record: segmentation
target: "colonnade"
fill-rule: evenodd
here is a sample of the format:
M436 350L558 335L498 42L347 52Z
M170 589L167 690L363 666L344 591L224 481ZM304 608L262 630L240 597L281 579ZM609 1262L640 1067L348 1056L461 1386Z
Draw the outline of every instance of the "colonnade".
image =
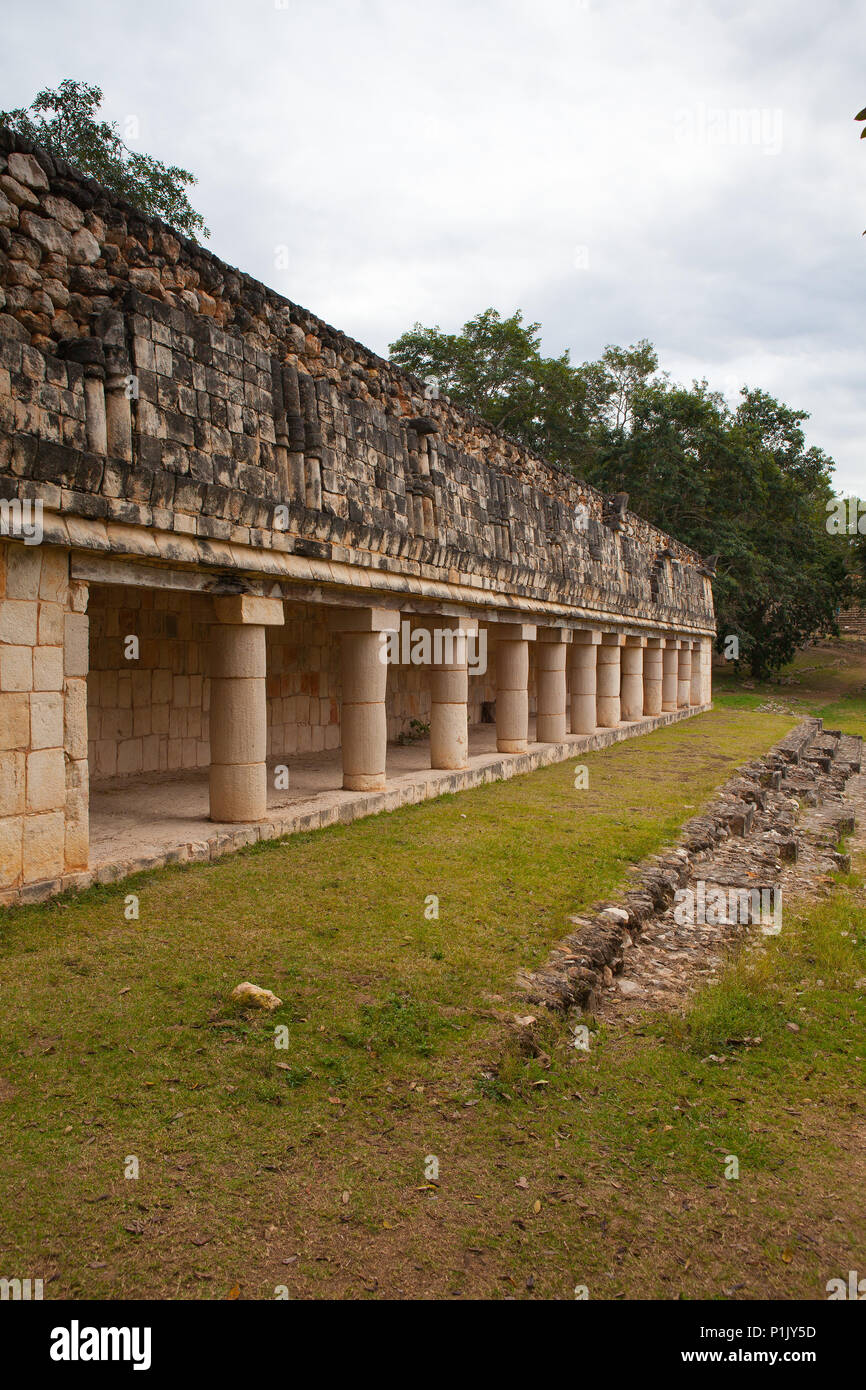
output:
M711 639L634 632L610 627L542 625L509 620L489 623L485 634L495 667L496 747L500 753L519 754L529 747L530 670L535 669L536 743L550 743L709 703L711 696ZM211 733L210 808L212 820L234 822L262 820L267 812L267 770L266 626L284 622L282 600L240 596L215 599L216 617L211 648ZM351 791L378 792L386 787L388 637L400 631L400 610L371 607L331 609L330 625L341 646L342 682L341 736L343 788ZM468 710L469 682L468 642L478 635L478 621L465 616L415 619L451 634L430 670L430 761L433 769L460 770L469 766Z

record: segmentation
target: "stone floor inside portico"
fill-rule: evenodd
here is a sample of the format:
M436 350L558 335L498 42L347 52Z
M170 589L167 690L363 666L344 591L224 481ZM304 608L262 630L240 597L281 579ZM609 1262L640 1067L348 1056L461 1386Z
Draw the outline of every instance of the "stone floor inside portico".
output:
M525 754L499 754L494 724L475 725L470 728L470 768L459 772L430 770L428 740L405 746L388 744L387 787L384 792L362 793L342 790L341 750L269 759L268 820L244 825L217 824L208 818L208 771L171 775L138 776L127 784L92 788L90 800L90 879L109 883L133 872L166 864L211 859L253 842L350 820L530 771L547 764L561 761L699 713L701 708L683 709L586 735L568 735L563 743L536 744L534 719L530 721L530 744ZM274 790L273 769L280 762L289 767L289 789Z

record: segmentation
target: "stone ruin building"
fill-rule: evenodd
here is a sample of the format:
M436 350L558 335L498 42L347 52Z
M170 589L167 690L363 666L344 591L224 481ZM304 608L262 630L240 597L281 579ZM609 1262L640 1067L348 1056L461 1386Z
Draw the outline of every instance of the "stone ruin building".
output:
M235 846L398 806L566 758L705 709L711 699L712 565L627 510L626 496L607 497L537 456L312 315L15 135L0 130L0 903L34 900L159 863L211 858ZM425 664L383 660L383 637L446 634ZM472 641L487 663L468 659Z

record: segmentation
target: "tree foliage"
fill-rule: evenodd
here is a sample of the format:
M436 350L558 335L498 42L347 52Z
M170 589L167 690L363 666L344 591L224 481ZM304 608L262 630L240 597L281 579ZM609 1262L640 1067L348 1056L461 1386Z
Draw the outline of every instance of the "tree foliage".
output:
M104 94L100 87L65 78L56 90L42 89L29 107L0 112L0 123L40 145L98 181L110 191L146 213L158 216L194 240L210 234L202 216L193 209L186 194L186 188L198 182L192 173L177 166L168 166L152 156L130 150L122 139L116 123L96 119Z
M606 492L629 492L631 508L700 553L719 555L714 589L721 650L728 635L738 637L740 657L758 677L778 669L812 635L834 630L836 611L852 590L851 561L844 544L826 528L833 461L819 449L807 446L802 425L809 418L760 390L743 388L735 410L704 381L682 386L660 371L656 350L645 339L628 347L608 346L597 361L573 366L567 352L557 359L542 356L539 324L524 324L520 311L505 320L490 308L452 335L417 325L391 345L392 359L531 447L565 465Z

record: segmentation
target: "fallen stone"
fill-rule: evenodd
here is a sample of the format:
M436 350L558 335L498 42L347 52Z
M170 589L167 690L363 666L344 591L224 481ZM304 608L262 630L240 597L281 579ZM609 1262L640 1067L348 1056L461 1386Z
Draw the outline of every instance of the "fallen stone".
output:
M230 997L233 1001L242 1003L246 1005L272 1011L280 1007L283 1001L270 991L247 981L235 987Z

